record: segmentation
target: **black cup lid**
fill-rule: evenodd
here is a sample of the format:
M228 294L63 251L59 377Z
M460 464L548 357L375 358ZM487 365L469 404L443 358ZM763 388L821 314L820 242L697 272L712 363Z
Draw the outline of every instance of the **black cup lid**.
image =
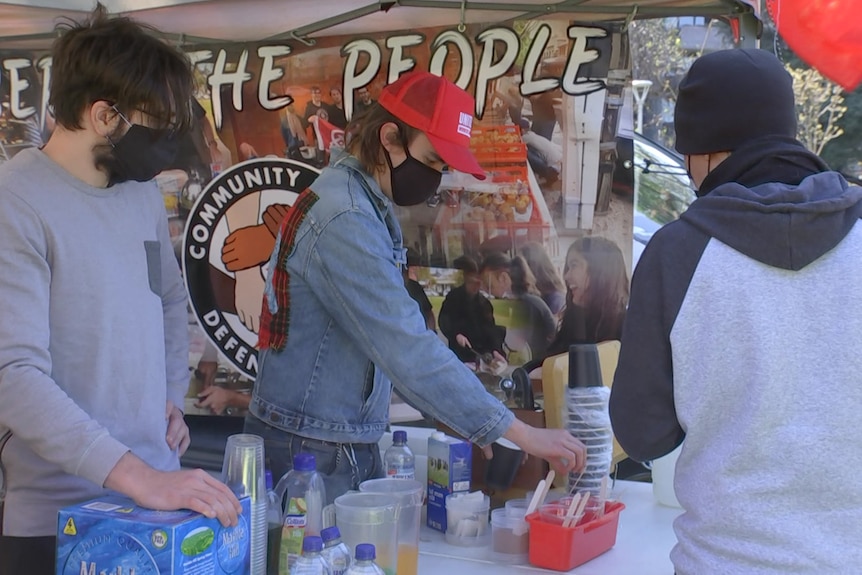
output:
M568 388L574 388L601 387L603 383L601 372L597 346L594 344L576 344L569 347L569 363Z

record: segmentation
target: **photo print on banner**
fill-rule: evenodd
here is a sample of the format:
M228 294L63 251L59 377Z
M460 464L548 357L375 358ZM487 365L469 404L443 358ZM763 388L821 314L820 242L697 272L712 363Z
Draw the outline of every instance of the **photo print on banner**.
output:
M194 125L182 140L175 163L155 178L165 203L171 237L189 294L190 386L184 412L211 415L211 409L199 407L199 393L212 385L248 395L257 369L257 343L264 282L276 226L296 197L329 162L333 149L345 146L347 123L375 103L382 89L410 69L421 69L445 76L476 97L472 116L461 118L460 130L472 130L471 149L488 177L483 181L447 170L435 195L416 207L394 207L408 251L408 276L415 290L423 292L434 315L439 314L445 297L464 281L454 262L466 254L478 262L489 255L546 254L548 265L562 275L570 246L583 237L605 237L625 261L625 273L631 269L634 186L630 46L622 23L583 23L560 19L533 21L429 28L316 38L313 47L293 41L210 44L186 48L195 73ZM13 157L17 150L46 143L54 125L46 106L52 60L42 51L17 51L0 53L0 161ZM498 325L518 333L518 302L506 295L490 298ZM227 412L242 416L242 407Z

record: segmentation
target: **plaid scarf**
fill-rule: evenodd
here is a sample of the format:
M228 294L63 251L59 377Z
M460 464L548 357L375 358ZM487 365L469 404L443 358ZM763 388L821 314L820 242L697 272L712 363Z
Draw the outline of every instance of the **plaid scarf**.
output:
M258 345L259 350L270 349L283 350L286 344L289 326L290 300L289 287L290 277L287 267L287 258L294 246L297 232L307 213L319 198L310 188L301 193L281 224L276 241L277 249L274 250L269 262L269 277L266 284L260 321Z

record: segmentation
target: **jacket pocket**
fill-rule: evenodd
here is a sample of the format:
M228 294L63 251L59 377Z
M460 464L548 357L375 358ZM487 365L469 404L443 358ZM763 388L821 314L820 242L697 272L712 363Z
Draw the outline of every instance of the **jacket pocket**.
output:
M149 286L151 291L156 295L162 297L162 275L160 245L160 241L144 241L146 256Z
M374 362L368 362L368 366L366 370L363 387L363 394L362 396L363 404L367 404L374 391L375 367Z

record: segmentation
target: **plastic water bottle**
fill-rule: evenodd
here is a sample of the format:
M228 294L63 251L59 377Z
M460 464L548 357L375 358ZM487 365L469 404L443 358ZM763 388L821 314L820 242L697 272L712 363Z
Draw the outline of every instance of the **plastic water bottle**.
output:
M602 493L602 481L609 475L613 454L613 436L608 409L610 389L603 385L597 347L593 344L571 345L569 352L569 379L566 394L566 416L563 420L570 432L586 446L586 466L583 472L570 472L569 477L569 491L589 491L593 496L600 497Z
M374 545L370 544L357 544L355 551L355 560L353 564L346 573L346 575L386 575L384 571L374 561L376 557L376 551Z
M307 453L300 453L294 456L292 469L279 481L275 489L276 500L281 503L284 510L281 520L281 537L279 555L279 575L293 575L291 569L302 552L304 539L308 536L319 536L322 529L324 504L326 500L324 483L322 478L316 470L316 463L314 455Z
M406 431L400 430L393 433L393 444L385 451L383 464L386 470L386 477L393 479L415 479L415 458L411 450L407 445L407 436Z
M352 561L350 551L346 544L342 541L340 530L336 525L322 530L321 535L324 545L324 549L322 555L329 567L332 575L344 575L350 566Z
M302 554L295 563L290 572L291 575L332 575L328 566L321 554L323 547L322 539L318 536L308 536L303 540L302 549Z
M276 495L273 486L273 479L271 470L267 469L265 473L267 496L267 564L266 571L267 575L278 575L279 554L282 526L282 518L283 510L281 504Z

